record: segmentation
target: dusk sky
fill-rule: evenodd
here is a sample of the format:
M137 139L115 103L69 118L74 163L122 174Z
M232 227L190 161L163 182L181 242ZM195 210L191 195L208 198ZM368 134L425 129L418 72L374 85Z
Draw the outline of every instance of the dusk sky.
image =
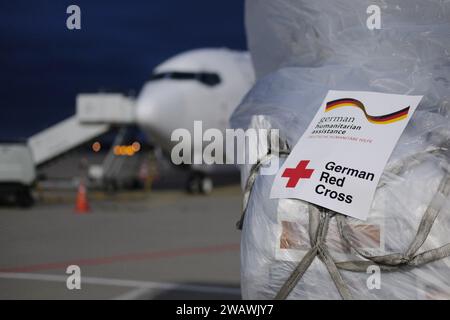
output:
M205 47L226 47L234 49L246 49L243 15L243 0L212 1L208 0L183 0L83 1L47 0L21 1L1 1L0 6L0 84L1 102L0 115L1 123L0 140L25 138L75 113L75 95L81 92L95 92L102 90L137 93L150 74L154 66L171 56L186 50ZM76 3L81 9L81 30L67 30L66 25L66 7Z

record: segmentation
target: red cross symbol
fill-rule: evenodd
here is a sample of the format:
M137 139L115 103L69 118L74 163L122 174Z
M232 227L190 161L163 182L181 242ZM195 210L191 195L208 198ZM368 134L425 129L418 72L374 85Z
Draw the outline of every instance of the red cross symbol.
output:
M300 179L309 179L314 171L314 169L307 169L308 163L309 165L310 160L301 160L298 164L296 168L286 168L281 176L289 179L286 185L286 188L295 188L298 183Z

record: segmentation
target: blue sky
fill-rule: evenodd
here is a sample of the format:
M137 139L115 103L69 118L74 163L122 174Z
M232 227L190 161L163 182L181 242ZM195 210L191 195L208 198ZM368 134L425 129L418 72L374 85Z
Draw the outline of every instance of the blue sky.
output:
M156 64L175 54L190 49L204 47L226 47L236 49L246 49L243 15L243 0L152 0L108 1L104 0L88 1L41 0L29 1L1 1L0 6L0 93L1 100L0 115L1 122L0 139L12 139L25 138L73 114L76 94L80 92L95 92L102 89L125 92L138 92ZM81 9L82 30L71 31L66 28L66 7L76 3Z

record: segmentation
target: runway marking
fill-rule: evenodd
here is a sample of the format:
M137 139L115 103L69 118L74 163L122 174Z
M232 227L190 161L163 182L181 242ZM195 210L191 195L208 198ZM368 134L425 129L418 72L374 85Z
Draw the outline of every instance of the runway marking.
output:
M152 289L144 288L137 288L122 294L112 299L115 300L136 300L147 294L151 293L153 291Z
M170 290L196 292L209 293L215 293L235 295L240 295L240 289L236 288L217 286L192 285L180 283L155 282L147 281L129 280L93 277L87 277L83 276L81 280L82 286L85 284L101 285L112 286L137 288L115 298L116 299L132 299L138 297L138 293L142 294L150 290ZM66 282L67 276L47 274L24 273L0 272L0 278L3 279L30 280L58 282Z
M239 243L226 244L204 247L182 248L150 252L119 255L115 256L76 260L32 265L27 266L4 268L0 268L0 272L33 272L60 269L64 269L69 265L88 266L92 266L116 263L119 262L133 261L148 260L156 260L166 258L207 254L210 254L226 252L231 252L239 250Z

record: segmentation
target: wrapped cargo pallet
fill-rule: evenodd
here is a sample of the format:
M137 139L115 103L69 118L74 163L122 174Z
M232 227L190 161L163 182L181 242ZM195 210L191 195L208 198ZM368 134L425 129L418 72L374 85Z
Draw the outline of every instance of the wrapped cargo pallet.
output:
M247 35L258 81L231 117L231 127L245 129L252 128L279 129L280 144L270 146L271 154L260 156L257 166L244 165L241 170L244 193L244 213L240 224L242 228L241 251L241 280L243 297L247 299L441 299L450 299L450 16L450 2L438 0L333 1L319 0L248 0L246 6ZM351 218L305 201L294 199L269 199L274 175L260 175L259 168L279 154L281 163L305 131L329 90L365 91L424 96L396 145L379 182L367 221ZM375 4L380 8L381 28L372 30L367 25L367 8ZM380 283L374 289L369 282L373 271L380 270Z

